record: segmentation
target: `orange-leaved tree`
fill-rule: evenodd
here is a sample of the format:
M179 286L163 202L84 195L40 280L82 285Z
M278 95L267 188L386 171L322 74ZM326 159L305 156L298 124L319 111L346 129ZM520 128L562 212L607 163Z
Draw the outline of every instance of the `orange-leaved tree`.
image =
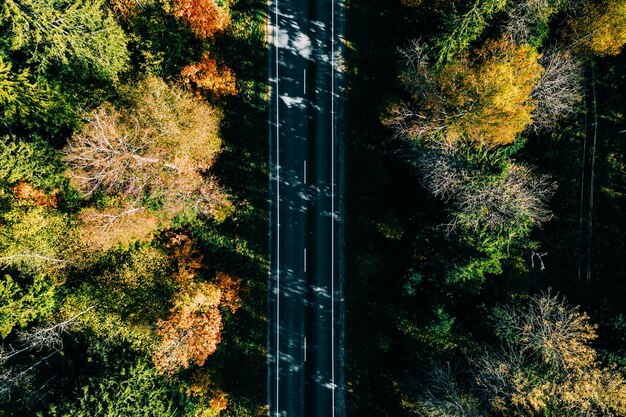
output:
M208 38L225 29L230 23L230 14L226 3L222 1L223 5L220 6L216 0L172 0L173 6L171 10L172 14L188 25L192 32L199 38L203 39Z
M230 310L233 314L240 306L240 280L218 272L214 283L198 282L188 282L175 298L174 305L167 319L158 321L156 335L162 339L153 356L153 361L161 373L172 375L182 368L188 368L191 363L202 366L208 357L216 350L221 338L221 332L223 325L223 318L220 308Z
M172 375L181 368L187 368L192 362L202 366L209 355L215 352L221 339L222 317L218 308L220 303L221 294L220 290L216 285L205 283L193 284L190 289L179 294L168 318L157 323L157 335L162 339L153 356L153 361L161 373Z
M187 65L181 70L181 74L187 84L191 85L198 93L205 94L210 94L214 99L226 95L237 95L236 80L235 75L231 69L223 64L218 65L217 61L211 58L207 52L202 57L199 63Z

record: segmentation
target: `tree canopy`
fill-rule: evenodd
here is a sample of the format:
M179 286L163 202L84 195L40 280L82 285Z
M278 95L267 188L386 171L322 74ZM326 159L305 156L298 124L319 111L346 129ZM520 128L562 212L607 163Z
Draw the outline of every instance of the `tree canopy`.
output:
M30 56L30 60L39 71L44 70L53 65L65 65L84 66L89 70L107 78L116 79L128 63L127 36L114 19L104 0L81 0L77 1L61 0L7 0L2 7L2 25L10 30L11 36L3 41L9 42L8 48L12 50L23 50Z

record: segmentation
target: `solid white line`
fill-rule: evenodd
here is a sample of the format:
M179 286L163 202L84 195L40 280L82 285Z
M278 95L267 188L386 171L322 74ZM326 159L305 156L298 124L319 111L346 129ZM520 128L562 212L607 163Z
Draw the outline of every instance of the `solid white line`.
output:
M302 93L306 94L306 69L304 69L303 72L303 88L304 92Z
M307 182L307 162L305 159L304 163L303 172L303 183L306 184Z
M308 249L304 248L304 272L308 271L307 270L307 250Z
M278 16L278 0L275 0L275 16L274 41L276 65L275 80L276 85L275 89L276 103L276 164L277 214L277 232L276 267L277 280L276 305L276 416L280 416L279 396L280 360L280 169L279 148L280 144L279 127L279 90L279 51L277 37L279 25Z
M332 416L335 417L335 341L334 328L335 324L334 319L334 254L334 232L335 214L334 191L335 179L334 152L335 148L334 139L335 120L334 111L334 76L335 68L334 57L335 53L334 46L334 28L335 6L335 0L332 0L331 7L331 97L331 210L332 214L331 221L331 309L331 374L332 398Z

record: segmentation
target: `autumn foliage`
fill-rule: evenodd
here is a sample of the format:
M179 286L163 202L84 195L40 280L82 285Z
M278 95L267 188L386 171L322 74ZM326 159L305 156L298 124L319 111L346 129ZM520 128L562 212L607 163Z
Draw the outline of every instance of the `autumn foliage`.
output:
M182 231L167 230L163 234L166 239L165 246L168 250L174 264L175 270L173 277L176 282L181 286L185 286L192 283L202 265L203 256L198 249L196 244L189 233Z
M228 403L228 395L217 386L215 382L213 373L207 370L204 369L195 371L191 378L191 383L186 391L187 396L197 398L200 400L194 411L193 417L218 417L222 411L226 410Z
M544 71L538 61L539 55L535 50L525 45L515 45L508 37L496 41L489 41L473 55L465 54L446 65L439 72L431 73L426 57L419 44L414 44L410 50L404 52L409 68L402 76L402 80L412 94L412 102L392 106L385 123L396 128L399 134L433 140L440 140L453 145L459 142L468 142L478 148L489 148L510 144L532 121L532 114L537 105L531 96Z
M208 38L228 27L230 20L229 10L225 7L220 7L215 0L173 0L172 14L188 25L193 33L199 38Z
M35 188L29 182L21 181L11 188L16 198L29 201L36 205L39 205L48 208L56 207L58 203L58 190L56 190L51 193L46 193L45 191Z
M436 368L432 372L426 393L412 406L420 415L430 417L455 416L509 416L513 417L546 416L585 416L592 417L621 416L626 414L626 381L622 372L617 366L606 366L601 363L598 352L590 345L597 338L596 327L590 323L587 315L569 306L562 300L549 294L543 294L532 298L524 308L497 308L495 315L496 333L501 341L501 346L495 350L483 345L469 360L470 369L464 376L465 382L461 385L449 369Z
M240 296L241 286L240 280L223 273L219 272L217 273L216 280L221 292L221 305L234 313L241 307L241 300Z
M237 93L235 74L230 68L224 65L218 65L216 61L209 57L208 53L205 53L198 64L191 64L183 68L181 73L186 83L190 85L198 92L204 94L210 94L214 99L227 95L236 95Z
M179 295L167 320L160 321L157 325L157 335L161 338L161 342L152 359L160 372L171 375L181 368L187 368L192 362L202 366L207 358L216 350L221 338L222 322L222 317L218 308L220 301L220 291L217 286L205 283L198 283Z
M99 209L92 207L85 208L78 214L79 238L84 248L91 252L110 249L118 245L125 246L135 241L146 241L152 238L154 232L159 226L163 226L155 214L143 207L136 207L117 200L109 206Z
M626 43L626 3L622 0L605 0L597 3L591 2L586 4L580 17L570 20L569 24L570 30L574 38L574 43L579 44L579 48L600 56L618 55Z
M180 291L176 297L168 319L158 321L156 335L162 339L153 356L153 361L161 373L172 375L182 368L187 368L192 363L202 366L210 354L215 352L221 339L221 331L223 326L221 308L226 308L234 313L239 307L241 301L239 297L240 281L222 273L217 274L216 283L196 282L190 283Z
M550 415L552 410L559 412L555 415L574 415L597 416L624 415L626 411L626 381L621 371L616 366L604 366L599 359L597 351L590 346L597 337L596 326L590 323L587 315L568 305L562 300L549 294L532 297L525 309L500 309L497 313L498 332L504 340L502 354L484 354L477 362L477 383L482 386L485 398L496 412L514 416Z
M88 124L70 139L63 152L70 168L68 175L85 197L90 197L98 192L108 196L99 209L88 208L80 218L85 230L84 236L101 240L104 248L129 241L132 237L148 237L157 227L166 228L176 215L185 212L222 220L229 214L231 206L226 195L209 172L221 148L218 126L221 116L219 111L176 86L171 86L156 77L149 77L128 88L123 107L106 103L88 115ZM124 236L124 228L129 230L128 236ZM159 206L158 214L151 207Z

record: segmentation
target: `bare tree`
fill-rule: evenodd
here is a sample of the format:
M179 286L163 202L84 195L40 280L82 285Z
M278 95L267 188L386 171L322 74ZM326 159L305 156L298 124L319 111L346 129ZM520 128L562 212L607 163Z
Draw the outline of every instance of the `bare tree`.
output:
M482 229L497 230L520 224L540 225L551 219L552 214L545 205L556 189L556 185L547 175L535 175L531 169L518 163L511 163L502 175L489 176L480 170L469 166L453 154L432 152L424 152L416 164L423 178L425 187L434 195L450 202L454 212L453 218L448 226L451 231L459 225L471 229Z
M420 39L412 40L407 47L397 49L404 67L399 76L401 82L411 96L412 101L422 104L427 103L440 103L445 101L440 94L437 81L432 69L432 65L425 48ZM418 110L413 110L415 105L400 101L389 108L383 123L393 128L397 137L420 137L424 138L443 130L448 125L446 117L424 106Z
M575 9L587 0L522 0L517 2L511 9L507 20L504 25L504 31L511 36L514 41L518 43L527 43L534 34L535 26L540 23L546 24L551 15L560 10L570 11Z
M514 347L509 350L517 349L523 354L539 354L542 362L550 368L559 369L571 369L581 362L594 360L596 356L593 350L589 345L596 337L595 330L596 326L590 325L588 316L574 307L569 306L561 297L545 293L533 297L525 308L503 307L499 309L498 319L496 323L496 333L510 335L508 342Z
M576 110L576 106L581 100L583 91L582 82L582 68L580 63L571 53L552 48L544 53L540 61L545 70L539 82L533 91L532 98L537 102L537 107L533 114L533 127L537 130L555 128L559 120L573 114Z
M542 20L547 20L554 6L559 1L551 0L523 0L516 3L510 12L504 28L505 32L509 34L517 43L525 43L530 39L533 34L533 25Z
M502 401L507 403L510 398L515 395L519 388L516 383L523 372L525 364L525 358L520 350L514 348L508 343L501 352L496 353L489 349L481 349L477 354L472 357L468 358L470 365L474 371L474 375L476 386L476 393L479 398L486 403L492 403ZM507 406L510 410L514 406L508 402Z
M476 229L483 228L494 230L515 225L522 222L534 225L540 225L552 218L552 213L546 208L546 203L553 194L557 185L546 175L536 176L531 169L521 164L511 163L503 175L487 181L483 180L480 175L474 176L467 186L461 188L455 197L455 205L459 211L459 215L455 218L455 223L461 223L467 227Z
M30 328L30 329L19 331L17 335L17 340L23 344L26 349L40 351L44 349L50 349L59 350L63 348L62 334L70 331L72 327L76 326L76 320L81 316L92 310L95 306L91 306L86 309L59 323L55 324L48 323Z
M38 359L29 366L9 366L0 372L0 399L5 398L9 396L14 387L26 384L32 377L32 372L44 363L54 355L60 352L63 346L62 339L62 335L72 329L77 324L76 320L91 310L96 306L90 306L69 318L61 322L54 324L48 323L18 332L17 340L22 346L16 349L12 346L0 348L0 365L5 365L13 357L25 352L40 351L48 349L53 351Z
M451 200L474 175L470 170L463 166L462 161L452 152L443 151L439 152L424 151L418 156L416 165L423 179L423 184L429 191L433 195L447 201Z
M445 366L434 365L432 369L426 377L426 387L423 392L414 403L413 409L418 415L426 417L477 417L481 416L478 409L478 401L470 394L464 391L461 387L449 364Z
M88 195L99 189L111 192L117 192L137 199L148 186L154 187L159 185L158 179L164 169L179 171L178 167L167 161L165 152L150 128L141 126L136 118L124 119L116 109L109 105L105 105L90 115L87 127L80 133L70 139L64 151L66 160L72 168L72 177L81 191Z

